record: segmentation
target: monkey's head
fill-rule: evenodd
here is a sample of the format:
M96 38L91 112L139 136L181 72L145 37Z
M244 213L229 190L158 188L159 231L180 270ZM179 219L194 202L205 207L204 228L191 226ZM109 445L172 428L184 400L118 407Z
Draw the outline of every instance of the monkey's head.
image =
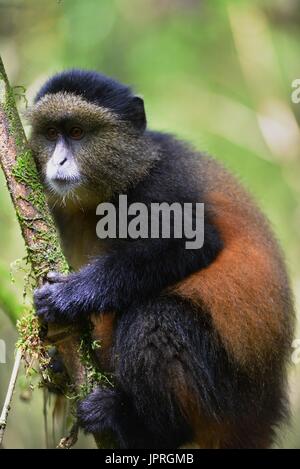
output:
M70 70L56 75L46 82L37 95L34 106L29 110L28 115L32 128L30 142L43 182L51 197L57 198L77 196L84 202L98 197L99 202L127 189L138 182L146 173L158 156L152 145L147 145L146 122L143 100L132 94L130 88L95 72L76 70Z

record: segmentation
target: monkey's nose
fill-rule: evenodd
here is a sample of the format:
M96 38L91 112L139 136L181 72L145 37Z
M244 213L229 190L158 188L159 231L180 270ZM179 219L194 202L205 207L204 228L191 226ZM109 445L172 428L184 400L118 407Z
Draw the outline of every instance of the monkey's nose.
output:
M61 166L65 165L64 164L67 160L66 156L59 164Z

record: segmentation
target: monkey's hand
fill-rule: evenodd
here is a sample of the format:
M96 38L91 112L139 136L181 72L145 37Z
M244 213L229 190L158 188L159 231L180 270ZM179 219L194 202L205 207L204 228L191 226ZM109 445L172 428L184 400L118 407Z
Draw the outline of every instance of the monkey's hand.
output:
M47 322L68 323L78 320L82 312L82 305L83 307L82 297L78 288L76 280L76 274L64 275L54 272L50 272L47 276L47 283L40 288L36 289L34 293L34 304L36 313L43 321Z

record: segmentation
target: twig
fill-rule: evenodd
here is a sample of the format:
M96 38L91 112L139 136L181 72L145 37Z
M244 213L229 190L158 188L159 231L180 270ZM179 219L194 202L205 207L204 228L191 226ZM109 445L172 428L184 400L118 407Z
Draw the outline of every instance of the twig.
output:
M49 392L47 388L44 388L43 391L43 413L44 429L45 441L45 445L46 449L49 449L50 447L49 442L49 438L48 419L48 414L47 410L48 400L48 394Z
M73 446L74 446L77 441L78 437L79 427L76 421L75 423L72 427L68 436L61 439L57 447L59 449L69 449Z
M17 350L13 368L8 388L6 396L1 415L0 420L0 448L2 448L2 443L7 423L7 420L10 409L10 405L12 400L14 390L16 382L21 361L22 355L21 351Z

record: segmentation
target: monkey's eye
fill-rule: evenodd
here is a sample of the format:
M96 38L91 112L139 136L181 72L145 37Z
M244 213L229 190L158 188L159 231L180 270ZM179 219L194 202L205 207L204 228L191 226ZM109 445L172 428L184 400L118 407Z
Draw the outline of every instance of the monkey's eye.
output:
M82 128L77 126L75 126L71 128L69 132L69 137L76 140L80 140L84 135L84 132Z
M52 127L49 127L46 131L46 136L48 140L54 141L56 140L58 136L58 132L56 128Z

